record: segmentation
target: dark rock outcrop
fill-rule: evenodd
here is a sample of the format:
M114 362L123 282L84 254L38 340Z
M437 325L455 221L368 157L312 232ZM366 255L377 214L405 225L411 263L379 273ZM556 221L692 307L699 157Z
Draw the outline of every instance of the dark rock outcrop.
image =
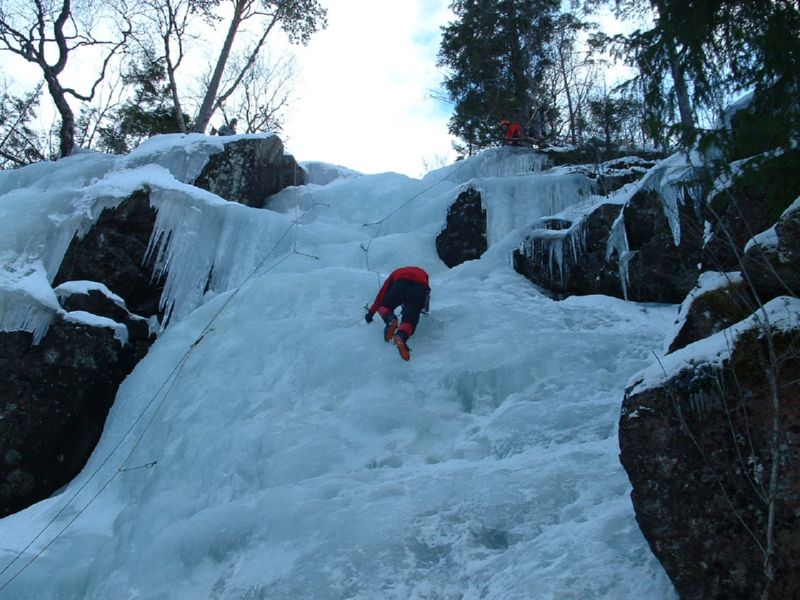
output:
M702 226L689 199L679 205L680 241L676 243L660 197L656 192L641 189L622 208L623 220L615 225L620 209L620 205L601 203L568 230L554 233L543 228L533 232L514 256L515 268L534 282L563 296L576 295L604 294L641 302L679 303L695 285L699 271L698 265L702 241ZM614 231L622 224L624 231Z
M796 345L798 328L771 332L778 361L770 360L762 329L753 324L736 335L716 334L720 349L731 348L728 358L721 363L700 359L691 348L676 352L667 364L665 382L641 386L636 383L625 394L619 428L620 459L633 485L632 499L641 530L682 598L702 600L710 598L796 598L800 592L800 519L800 404L796 403L800 393L800 359ZM764 567L769 547L773 575L770 579ZM772 395L767 373L775 374L777 395ZM777 460L777 478L772 480L772 464ZM788 312L785 306L777 306L774 315ZM791 302L785 296L772 303ZM771 508L775 529L770 529Z
M721 284L692 291L683 302L681 306L681 313L685 315L675 336L668 344L668 354L692 343L706 338L744 319L753 313L757 305L748 285L742 280L738 273L724 274L709 273L701 274L701 280L715 276L724 280Z
M762 302L781 294L800 296L800 201L796 203L784 213L772 229L756 237L753 243L747 247L744 257L744 268L757 290Z
M145 262L147 248L156 218L156 210L150 206L148 190L140 190L114 208L104 210L95 224L83 237L73 239L54 279L54 287L68 280L83 280L101 282L124 299L126 305L131 312L145 316L159 314L159 302L163 288L162 282L152 280L152 265Z
M706 217L712 228L702 251L701 261L704 269L714 271L741 271L740 258L746 244L755 233L765 230L772 225L765 207L765 200L762 193L759 197L749 194L745 197L734 190L726 195L727 203L715 199L705 210Z
M436 237L436 247L439 257L450 269L466 261L479 258L487 249L487 233L486 210L482 205L480 191L470 188L459 194L455 202L449 207L445 227Z
M292 156L284 154L284 145L277 136L256 139L246 138L226 143L223 152L212 155L195 182L195 186L212 192L227 200L258 208L264 207L268 197L286 187L305 184L305 173Z
M696 284L699 271L700 254L703 244L703 222L694 209L694 202L688 197L678 204L676 220L679 224L680 238L676 245L670 224L665 214L662 200L656 192L642 190L633 196L623 210L628 249L631 255L627 263L627 298L633 301L648 302L679 303Z
M656 163L655 158L644 158L637 156L625 156L603 162L598 161L593 163L567 167L568 172L580 173L597 182L597 190L600 195L608 195L628 184L635 182L642 178Z
M92 290L85 294L62 294L63 306L90 316L102 316L127 326L127 341L110 327L92 325L70 318L70 313L59 315L38 345L32 345L32 334L25 332L0 332L0 379L4 382L0 410L0 517L8 515L48 496L73 478L83 467L101 434L107 414L115 398L118 386L147 351L154 338L146 320L132 315L98 291Z
M551 291L560 297L576 294L596 293L619 297L623 297L623 288L620 278L618 253L607 254L609 233L621 210L620 204L600 204L583 221L574 224L563 220L547 218L539 222L536 230L513 255L514 269L538 285Z

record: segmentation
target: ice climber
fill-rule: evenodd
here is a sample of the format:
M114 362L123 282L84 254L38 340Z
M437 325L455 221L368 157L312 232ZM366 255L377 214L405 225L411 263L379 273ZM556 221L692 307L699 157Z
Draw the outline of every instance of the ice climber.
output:
M235 135L237 133L236 128L237 128L238 120L234 118L228 124L221 126L218 132L218 135L223 136Z
M520 144L523 132L520 123L516 122L511 122L503 118L500 123L500 124L504 131L504 145L518 145Z
M410 357L410 349L407 343L409 338L413 335L422 312L427 312L430 292L428 273L417 266L405 266L396 269L387 277L376 297L365 316L366 323L371 323L376 312L381 316L385 324L384 337L386 341L393 341L403 359L408 361ZM402 322L398 323L398 319L394 312L398 306L402 306Z

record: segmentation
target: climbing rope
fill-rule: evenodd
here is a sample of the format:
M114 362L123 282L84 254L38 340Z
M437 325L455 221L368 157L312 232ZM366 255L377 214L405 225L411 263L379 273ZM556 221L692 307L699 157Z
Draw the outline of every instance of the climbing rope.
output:
M213 324L246 283L257 275L262 276L274 269L294 254L298 254L316 259L316 256L297 251L297 230L300 221L316 207L327 205L315 202L308 186L304 185L311 201L310 207L297 217L297 205L295 205L295 219L278 239L270 250L258 264L225 300L213 315L198 337L186 351L129 427L96 469L66 501L56 513L0 572L0 577L7 573L60 517L73 503L90 482L95 479L150 409L161 394L161 398L149 419L120 465L98 490L39 551L32 555L30 559L6 581L0 585L0 592L5 589L71 527L74 522L87 510L120 473L154 467L158 462L154 460L142 465L131 467L125 467L151 426L173 388L179 375L195 348L212 328ZM293 228L295 232L292 252L286 254L264 271L259 271Z
M383 223L406 207L419 197L450 177L456 174L468 163L464 159L458 167L415 194L399 206L377 221L363 224L363 227L378 225L378 227L373 235L366 244L362 243L360 247L365 253L365 259L367 270L375 273L377 280L378 289L381 285L381 277L379 272L372 269L369 262L369 253L372 243L380 234Z
M90 482L95 479L154 404L155 409L118 468L103 483L98 490L64 525L55 535L0 587L0 592L5 589L49 548L58 539L69 529L72 525L97 499L119 474L142 469L155 467L158 462L154 460L142 465L131 467L126 466L132 456L149 430L171 392L182 370L195 348L212 328L213 324L246 283L257 275L262 276L276 268L293 254L297 254L319 260L317 256L298 251L297 244L299 222L317 206L328 206L321 203L315 203L308 185L304 184L312 204L298 217L298 204L295 205L295 218L260 262L232 292L215 312L198 337L186 351L129 427L96 469L67 500L55 514L0 572L0 577L9 571L61 516L73 503ZM367 270L372 271L369 262L369 252L372 242L379 236L383 223L403 209L416 199L449 177L459 172L466 165L466 160L456 170L445 175L409 198L409 199L377 221L363 224L364 227L378 225L376 232L365 245L359 245L366 255ZM264 271L259 271L278 247L283 239L294 229L292 252L286 254ZM380 287L380 273L374 270ZM295 171L295 186L297 180Z

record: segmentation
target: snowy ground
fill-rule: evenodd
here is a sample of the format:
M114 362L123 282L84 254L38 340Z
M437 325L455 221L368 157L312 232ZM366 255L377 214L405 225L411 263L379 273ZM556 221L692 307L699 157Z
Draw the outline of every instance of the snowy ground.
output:
M130 598L153 600L358 599L674 599L674 590L638 530L629 498L629 482L618 461L617 422L624 388L630 377L651 363L676 315L676 306L639 305L599 296L552 301L510 268L508 256L526 222L581 200L580 183L569 179L555 192L530 192L540 174L517 176L516 157L495 152L479 163L449 167L419 181L392 174L356 177L285 191L276 203L277 215L240 207L229 210L260 223L248 235L271 236L255 256L238 259L252 272L171 325L122 386L98 448L82 474L56 496L0 521L0 598L51 600ZM363 322L363 305L373 299L382 276L405 263L423 266L432 276L431 310L410 342L413 358L406 364L382 338L382 326ZM436 257L434 238L461 183L474 178L488 196L492 246L483 258L449 270Z

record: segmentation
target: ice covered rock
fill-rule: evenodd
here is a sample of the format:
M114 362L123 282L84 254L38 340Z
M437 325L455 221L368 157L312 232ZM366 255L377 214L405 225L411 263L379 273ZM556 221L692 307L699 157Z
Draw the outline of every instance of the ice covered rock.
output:
M781 296L747 319L676 351L633 378L625 394L619 426L620 459L633 486L631 495L639 526L682 598L794 598L800 589L797 513L800 509L800 458L795 450L800 443L800 384L797 378L800 366L795 343L800 330L800 301ZM773 573L770 585L765 567L769 552ZM767 373L774 376L776 394L772 393ZM775 527L770 530L771 496ZM769 357L767 332L775 355Z
M667 352L673 352L694 342L710 336L740 321L753 313L757 305L748 286L738 272L728 273L705 272L701 274L696 288L690 292L681 304L674 332L666 344Z
M227 200L258 208L264 207L268 197L289 186L305 184L306 174L291 155L285 154L283 144L277 136L271 136L242 136L226 143L223 152L211 155L207 163L194 183L197 187L210 191Z
M47 497L79 473L95 446L104 426L106 416L116 396L118 386L147 351L153 339L145 320L137 319L118 306L111 310L131 324L130 330L125 324L97 314L109 311L111 304L103 293L93 290L84 294L64 295L65 306L75 309L58 315L38 345L32 345L33 334L24 331L0 332L0 379L4 382L0 405L0 518Z
M150 205L148 189L138 191L115 207L105 209L91 229L82 237L73 238L53 282L55 286L71 280L99 281L122 298L130 312L148 317L159 314L159 302L163 289L163 281L153 280L153 264L146 260L148 245L156 219L156 209Z
M531 233L515 256L515 268L534 282L563 296L604 294L641 302L679 303L694 286L697 278L699 257L702 242L701 227L689 203L679 204L678 215L682 234L676 242L672 226L664 211L665 207L659 192L645 189L637 192L621 206L617 203L601 200L567 227L555 231L545 225L553 220L547 219Z
M576 221L548 218L540 220L535 229L513 256L515 269L538 285L554 292L559 296L599 294L624 297L624 289L619 270L619 254L613 250L609 253L609 235L621 209L621 205L610 203L601 203L584 218Z
M703 228L702 221L695 211L693 202L687 199L673 207L677 214L670 216L665 214L666 202L657 191L643 189L634 195L623 210L626 237L631 255L627 265L627 296L630 301L679 303L695 286L699 272L699 263L703 240ZM671 220L678 223L680 235L677 241Z

